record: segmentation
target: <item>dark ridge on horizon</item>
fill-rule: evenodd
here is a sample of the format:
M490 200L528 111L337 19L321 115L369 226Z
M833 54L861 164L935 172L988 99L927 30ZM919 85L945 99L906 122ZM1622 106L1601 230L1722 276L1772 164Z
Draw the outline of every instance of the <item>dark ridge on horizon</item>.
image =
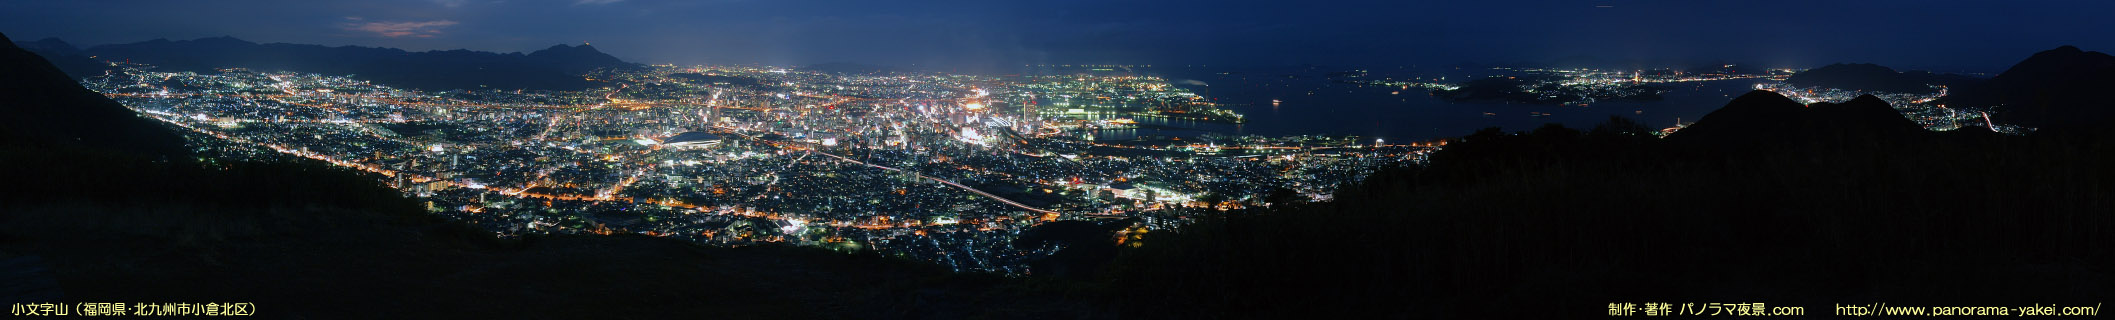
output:
M240 68L330 74L351 74L356 78L399 87L436 91L444 90L515 89L542 90L580 90L603 87L606 83L586 79L583 75L594 70L608 68L637 68L643 65L623 61L603 53L588 45L573 46L562 44L527 53L497 53L457 49L411 52L399 49L353 46L328 47L319 45L276 43L261 44L225 36L177 41L158 39L132 43L100 45L81 50L86 54L106 60L144 63L168 70L207 72L222 68Z
M1931 86L1937 85L1956 87L1975 83L1979 80L1972 77L1958 75L1938 74L1926 71L1913 71L1899 72L1891 68L1869 63L1837 63L1801 72L1786 79L1785 83L1800 87L1818 87L1873 92L1918 93L1935 93L1940 90Z
M1992 117L1995 121L2057 131L2083 131L2115 124L2115 99L2107 95L2109 88L2115 88L2115 56L2067 45L2037 53L2011 67L2004 72L1982 83L1961 88L1945 99L1946 104L1969 107L1993 107L2000 112Z

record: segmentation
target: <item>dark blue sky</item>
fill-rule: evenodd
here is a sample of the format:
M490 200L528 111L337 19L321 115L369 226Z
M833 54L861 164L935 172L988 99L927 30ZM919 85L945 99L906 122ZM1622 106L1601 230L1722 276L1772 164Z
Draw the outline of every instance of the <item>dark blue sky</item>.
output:
M2066 44L2097 51L2115 51L2115 1L1704 1L1700 0L1390 1L1126 1L1104 0L1048 1L704 0L402 0L324 1L239 0L221 1L75 0L0 2L0 31L22 41L56 36L82 46L163 38L182 39L227 35L253 41L397 47L413 50L464 48L500 52L530 51L554 44L588 42L623 59L652 63L733 63L795 65L829 62L960 67L1055 63L1274 65L1306 64L1374 66L1536 62L1583 56L1619 60L1725 60L1810 66L1832 62L1870 62L1902 68L1995 72L2035 52Z

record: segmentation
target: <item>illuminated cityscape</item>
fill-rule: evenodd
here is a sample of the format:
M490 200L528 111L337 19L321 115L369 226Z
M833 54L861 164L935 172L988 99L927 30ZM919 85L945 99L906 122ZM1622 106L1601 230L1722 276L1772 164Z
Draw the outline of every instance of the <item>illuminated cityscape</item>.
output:
M1028 272L1022 264L1059 248L1015 248L1010 241L1041 222L1064 220L1124 220L1147 229L1174 229L1198 214L1274 204L1264 196L1283 188L1308 201L1328 201L1337 186L1354 183L1375 169L1419 162L1445 141L1386 144L1386 140L1319 136L1144 136L1120 140L1098 140L1094 133L1137 128L1139 118L1241 123L1244 117L1158 77L1127 75L987 76L929 73L846 75L763 67L658 65L638 70L603 70L583 77L617 85L590 91L456 90L433 92L400 89L341 76L224 68L215 73L159 72L152 65L124 64L122 71L83 80L85 85L153 118L191 130L198 151L228 161L306 158L378 174L391 186L426 203L428 210L510 236L538 233L632 233L720 245L789 243L836 248L869 248L967 270ZM1759 74L1500 67L1491 69L1535 80L1505 89L1533 95L1574 97L1560 104L1590 105L1597 99L1621 99L1635 85L1750 79L1781 79L1800 70L1775 69ZM1930 104L1948 91L1934 93L1875 93L1912 119L1935 131L1987 125L1979 111ZM1784 94L1803 103L1840 102L1869 93L1764 82L1754 88ZM1463 88L1444 79L1353 79L1344 82L1444 92Z
M2097 316L2115 287L2115 131L2114 2L1864 1L944 1L394 0L0 1L0 220L0 301L14 318L235 316L283 319L1449 319L1994 316L2027 318Z
M1170 228L1201 212L1274 205L1263 197L1275 189L1292 190L1308 201L1327 201L1335 188L1382 167L1417 161L1438 143L1390 144L1356 138L1227 136L1096 141L1090 132L1134 126L1133 116L1239 122L1242 116L1214 107L1198 96L1153 77L1101 76L993 77L960 75L842 76L773 68L656 66L642 71L602 72L587 77L624 82L613 88L581 92L527 91L409 91L344 77L224 68L217 73L155 72L153 66L130 65L121 73L84 80L90 87L157 119L191 130L201 152L234 161L303 157L379 174L390 185L427 203L429 210L508 235L531 233L633 233L726 245L783 242L835 247L870 247L968 270L1021 272L1019 260L1053 250L1009 247L1021 229L1054 220L1129 219L1149 228Z

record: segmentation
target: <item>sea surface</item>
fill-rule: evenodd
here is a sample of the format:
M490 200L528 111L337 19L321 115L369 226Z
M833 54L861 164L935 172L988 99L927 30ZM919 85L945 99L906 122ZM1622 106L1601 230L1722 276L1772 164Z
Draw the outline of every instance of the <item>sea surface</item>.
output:
M1209 98L1247 117L1246 123L1237 124L1142 118L1138 129L1096 131L1097 140L1129 140L1141 136L1194 136L1209 132L1232 135L1288 136L1293 135L1350 135L1404 142L1463 136L1488 127L1500 127L1507 131L1528 131L1550 122L1586 130L1615 116L1625 117L1653 128L1673 127L1678 121L1692 122L1754 88L1754 84L1772 80L1749 79L1657 84L1671 90L1659 101L1622 101L1593 103L1586 106L1508 103L1500 101L1454 103L1432 97L1425 89L1340 83L1336 79L1432 79L1445 77L1444 82L1460 82L1476 78L1518 74L1511 71L1486 69L1406 70L1402 69L1370 70L1364 78L1331 78L1331 74L1356 68L1281 67L1273 68L1161 68L1137 72L1166 78L1169 82Z

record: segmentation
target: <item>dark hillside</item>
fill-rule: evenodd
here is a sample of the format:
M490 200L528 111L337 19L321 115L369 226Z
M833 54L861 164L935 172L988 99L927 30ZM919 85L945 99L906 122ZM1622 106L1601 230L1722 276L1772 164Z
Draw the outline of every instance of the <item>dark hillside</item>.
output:
M0 34L0 65L0 141L10 146L52 148L86 148L154 157L178 157L188 153L182 149L183 141L156 121L139 117L129 109L79 85L70 77L41 56L13 46L13 42Z
M1335 202L1285 209L1233 213L1174 232L1155 233L1106 269L1106 280L1143 291L1131 306L1169 316L1260 318L1362 316L1422 318L1562 318L1604 316L1607 303L1762 302L1775 306L1802 306L1809 315L1832 314L1831 304L1887 302L1944 305L2092 304L2110 294L2115 232L2115 180L2113 136L2003 136L1965 132L1894 131L1883 122L1828 122L1881 113L1860 102L1787 110L1759 92L1707 117L1690 129L1732 129L1746 123L1768 131L1738 134L1685 130L1664 141L1646 135L1621 118L1587 132L1553 125L1526 132L1481 131L1434 155L1429 167L1390 170L1342 192ZM1851 135L1835 140L1810 132Z
M2085 51L2069 45L2037 53L1980 85L1964 87L1947 98L1949 104L1970 107L1994 107L1999 113L1991 117L1996 121L2061 132L2086 132L2115 123L2115 100L2108 96L2108 88L2115 87L2115 56L2093 51Z
M14 42L15 45L45 58L52 64L70 76L77 79L104 74L109 68L108 64L88 56L78 48L57 38L46 38L36 41Z

